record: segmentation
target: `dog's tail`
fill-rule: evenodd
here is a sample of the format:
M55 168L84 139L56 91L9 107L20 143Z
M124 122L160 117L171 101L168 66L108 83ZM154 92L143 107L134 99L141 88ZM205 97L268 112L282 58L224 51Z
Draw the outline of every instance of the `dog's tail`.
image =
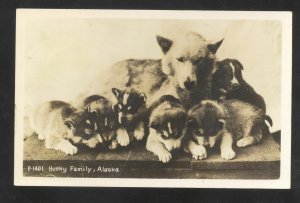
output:
M264 116L265 122L266 120L269 124L271 128L273 126L273 122L270 116L266 115Z

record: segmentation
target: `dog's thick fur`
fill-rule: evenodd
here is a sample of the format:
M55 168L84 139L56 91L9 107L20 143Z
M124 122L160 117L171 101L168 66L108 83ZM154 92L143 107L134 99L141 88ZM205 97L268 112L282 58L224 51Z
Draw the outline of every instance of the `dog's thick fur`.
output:
M147 130L146 128L147 112L146 102L147 98L145 94L136 90L132 88L126 88L125 90L121 90L116 88L112 88L112 91L116 98L117 103L113 105L114 110L118 115L118 121L120 125L124 127L127 131L131 141L134 137L137 140L142 140L144 137Z
M38 134L38 138L41 140L45 140L45 147L51 149L55 149L71 155L76 154L78 150L71 142L78 144L82 143L92 148L96 147L97 143L99 142L97 134L94 133L94 128L88 115L85 111L76 109L69 104L65 102L61 101L50 101L40 105L31 113L29 118L30 124L34 132Z
M234 59L225 59L217 62L217 71L213 74L212 87L212 98L217 100L222 99L230 100L231 99L236 99L253 105L263 110L264 114L266 111L266 105L263 97L256 92L253 87L246 82L242 74L243 66L238 60Z
M152 152L158 156L159 160L164 163L169 162L172 157L171 152L173 150L179 149L181 147L181 143L186 133L186 124L187 116L184 108L180 101L174 97L170 95L164 95L152 104L149 109L149 134L146 145L147 150Z
M118 143L122 144L124 143L120 140L129 140L126 137L126 134L122 134L125 138L118 137L121 136L121 135L117 136L116 132L120 126L117 121L117 114L112 108L112 103L106 98L102 96L98 95L92 95L88 97L83 101L83 107L90 116L92 118L92 122L94 127L94 129L98 134L100 136L100 140L99 142L111 149L113 149L117 148L118 144Z
M200 101L200 100L210 98L211 94L210 90L211 86L211 76L215 69L216 58L215 55L222 42L222 40L216 43L212 44L207 41L200 35L193 32L189 32L181 40L171 40L157 35L157 41L163 53L162 59L158 60L151 60L153 59L144 60L130 59L119 62L111 67L110 70L109 76L106 77L107 81L97 80L95 82L90 89L96 90L99 89L98 93L106 95L110 98L112 97L110 90L114 87L119 89L123 89L129 87L133 88L147 95L147 106L161 97L161 96L169 94L179 98L186 107L190 107ZM100 87L104 88L102 91Z
M244 147L251 145L260 141L264 135L269 134L269 129L265 122L265 120L269 121L272 126L272 122L268 116L266 116L262 110L250 104L237 100L226 100L220 103L210 100L204 100L188 111L189 119L189 124L190 136L191 136L187 145L187 151L193 154L193 157L198 159L206 158L206 153L205 146L214 147L217 140L221 137L220 149L222 158L227 159L232 159L235 157L235 153L232 148L232 144L235 143L239 147Z

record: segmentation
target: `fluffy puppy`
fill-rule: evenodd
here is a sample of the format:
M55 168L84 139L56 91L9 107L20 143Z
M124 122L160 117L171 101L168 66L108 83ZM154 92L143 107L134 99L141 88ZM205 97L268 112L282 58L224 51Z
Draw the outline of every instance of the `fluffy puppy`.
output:
M33 131L37 133L40 140L45 140L45 147L51 149L55 149L71 155L76 154L79 149L71 143L77 144L81 143L93 148L95 147L98 141L94 133L94 129L92 125L91 121L85 111L76 109L69 104L65 102L61 101L51 101L42 104L35 109L31 114L29 118L31 127L32 127Z
M149 109L149 115L150 113L149 122L149 135L146 144L146 148L153 153L158 156L159 160L165 163L169 162L172 157L171 152L172 150L179 149L182 141L186 132L186 122L187 118L185 110L183 106L178 99L170 95L165 95L152 104Z
M112 88L112 92L114 95L117 101L113 108L118 115L118 120L119 124L125 128L130 136L131 140L134 136L136 140L142 140L145 135L145 131L146 115L147 111L146 102L147 99L145 94L137 91L133 88L129 88L122 90L116 88Z
M112 104L108 99L102 96L98 95L91 95L84 100L83 104L84 108L89 114L92 119L92 124L93 122L94 129L97 133L97 137L99 138L99 142L103 144L108 146L108 148L113 149L117 148L119 142L120 146L125 144L121 140L122 135L123 137L122 133L118 132L119 125L118 125L116 112L113 111ZM115 132L117 131L118 133Z
M218 100L223 99L229 100L234 99L240 100L258 107L258 108L262 109L265 114L266 108L265 102L262 96L256 93L256 92L244 79L242 74L243 66L238 60L234 59L226 59L221 61L217 62L217 71L213 74L212 87L212 99Z
M187 151L191 153L195 159L203 159L207 156L205 147L214 147L217 140L220 139L221 157L228 160L235 158L235 153L232 148L232 144L236 143L237 147L244 147L251 145L260 141L264 135L269 134L269 129L265 122L266 119L272 126L272 121L269 116L266 116L262 110L254 106L244 102L236 100L226 100L219 103L209 100L204 100L197 105L190 109L188 113L189 117L188 124L190 132L190 137L187 146Z

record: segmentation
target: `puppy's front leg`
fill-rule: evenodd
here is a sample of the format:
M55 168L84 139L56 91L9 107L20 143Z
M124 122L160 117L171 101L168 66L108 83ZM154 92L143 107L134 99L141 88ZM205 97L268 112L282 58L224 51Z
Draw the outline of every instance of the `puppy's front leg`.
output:
M118 128L116 132L117 136L117 140L120 145L123 146L127 146L129 144L130 140L129 136L127 132L127 130L122 127Z
M188 141L186 145L184 150L187 152L192 154L193 158L197 160L199 159L199 160L207 158L207 153L205 147L203 145L197 144L193 141L189 140L191 141Z
M137 126L137 127L134 131L134 136L136 139L137 140L142 140L144 136L145 132L144 127L144 122L140 122Z
M155 130L151 129L150 128L150 132L147 140L146 147L147 150L153 152L157 157L158 155L159 160L163 162L164 163L166 163L170 161L172 157L171 153L167 150L165 146L158 140L159 135L160 136Z
M78 151L77 147L71 144L68 140L61 138L60 139L54 140L53 143L53 147L55 150L59 150L67 154L73 155L77 153Z
M109 145L109 149L116 149L118 145L118 141L116 140L112 140L110 144Z
M227 160L233 159L235 157L235 153L232 148L233 140L232 136L229 132L225 132L222 134L221 147L220 145L221 153L221 157Z

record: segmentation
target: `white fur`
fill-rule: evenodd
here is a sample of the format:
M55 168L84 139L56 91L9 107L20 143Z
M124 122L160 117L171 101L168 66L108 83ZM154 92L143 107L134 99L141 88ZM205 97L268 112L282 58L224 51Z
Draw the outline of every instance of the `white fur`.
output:
M128 145L130 141L129 136L127 132L124 128L119 128L120 129L117 129L116 133L117 135L117 139L118 143L122 146L126 146Z
M127 105L128 100L129 96L129 93L125 93L123 97L123 104L126 105Z

